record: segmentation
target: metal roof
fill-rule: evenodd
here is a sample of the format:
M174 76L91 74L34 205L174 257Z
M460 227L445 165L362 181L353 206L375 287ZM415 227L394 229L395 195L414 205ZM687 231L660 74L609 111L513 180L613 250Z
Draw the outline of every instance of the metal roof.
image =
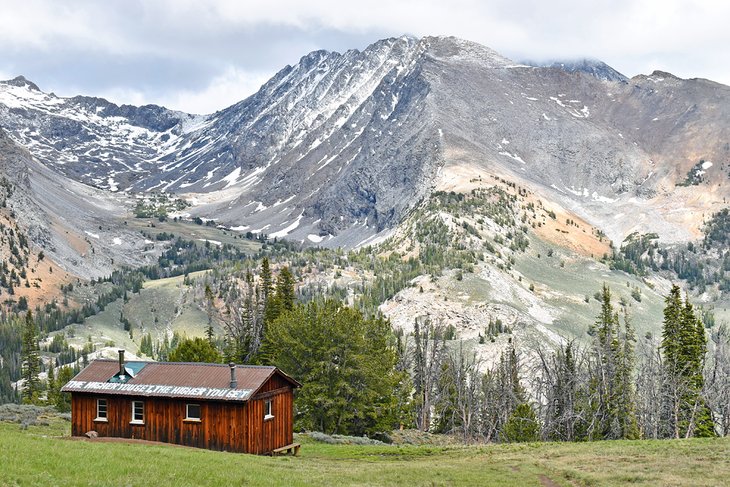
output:
M230 388L230 366L223 364L193 363L181 362L147 362L133 361L125 362L125 367L134 370L135 375L122 383L118 380L119 362L114 360L99 359L92 362L62 388L62 392L78 392L157 397L191 398L212 400L247 401L273 374L278 374L295 387L300 387L299 383L273 366L261 366L235 365L236 387Z

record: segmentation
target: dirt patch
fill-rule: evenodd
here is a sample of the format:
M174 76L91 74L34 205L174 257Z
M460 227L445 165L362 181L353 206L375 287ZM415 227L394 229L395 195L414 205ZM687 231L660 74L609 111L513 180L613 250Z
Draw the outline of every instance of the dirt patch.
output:
M535 233L544 240L568 249L587 257L599 258L604 254L610 254L611 250L608 237L598 237L596 229L584 220L554 203L544 202L544 208L538 212L542 218L542 225L534 229ZM541 208L543 201L538 198L533 196L530 200ZM555 218L549 215L552 210ZM548 217L544 218L547 213Z
M90 248L88 242L82 237L77 234L72 230L69 229L58 221L53 221L52 226L55 232L69 243L69 244L78 254L83 255L89 252Z
M76 277L71 275L47 257L39 261L37 252L32 252L30 259L30 267L28 275L28 280L31 285L31 288L21 287L16 287L15 291L17 296L25 296L28 300L30 306L41 305L55 300L62 301L62 295L60 286L74 281Z
M540 484L545 487L560 487L559 484L558 484L544 474L540 474L542 475L539 475Z
M450 164L445 167L436 186L437 190L467 193L473 189L496 186L517 197L523 207L532 204L537 220L529 220L530 223L541 223L533 228L534 233L543 240L567 249L586 257L598 258L611 251L608 237L599 237L596 229L586 221L560 205L544 197L524 181L497 173L491 174L475 166L460 164Z

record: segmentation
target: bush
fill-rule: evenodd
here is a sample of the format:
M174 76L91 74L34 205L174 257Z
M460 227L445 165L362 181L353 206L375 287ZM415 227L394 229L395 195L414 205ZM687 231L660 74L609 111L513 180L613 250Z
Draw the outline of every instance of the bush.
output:
M532 408L528 403L523 403L518 405L505 425L503 432L505 441L512 442L533 442L539 440L540 432L540 426L537 420L535 413Z
M34 425L38 424L47 425L47 421L40 419L51 415L55 415L57 411L52 407L44 407L32 405L24 405L10 403L0 405L0 421L7 421L24 425Z
M330 435L320 432L311 432L306 434L312 439L319 442L330 444L362 445L385 445L385 442L363 436L364 437L342 435L336 434Z

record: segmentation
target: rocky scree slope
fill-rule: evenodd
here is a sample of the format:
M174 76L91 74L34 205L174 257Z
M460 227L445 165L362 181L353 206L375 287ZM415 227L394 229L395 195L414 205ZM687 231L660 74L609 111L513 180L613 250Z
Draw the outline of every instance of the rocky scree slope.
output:
M35 253L43 252L49 261L53 261L65 271L77 277L94 278L108 275L115 266L126 264L136 266L152 262L159 252L154 243L146 242L139 233L127 228L123 223L129 203L127 195L113 194L99 190L59 175L33 158L29 152L15 143L0 128L0 172L11 189L5 200L6 210L20 229L28 236Z

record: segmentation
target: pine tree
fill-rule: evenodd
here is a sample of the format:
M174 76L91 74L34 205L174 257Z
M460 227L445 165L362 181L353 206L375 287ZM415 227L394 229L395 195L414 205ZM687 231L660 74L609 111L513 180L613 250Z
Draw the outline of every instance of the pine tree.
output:
M626 309L624 309L624 332L620 339L620 347L618 354L616 385L616 394L618 417L619 437L623 439L639 439L640 435L636 414L637 406L637 401L634 383L634 373L636 365L636 358L634 348L636 341L635 333Z
M591 439L615 439L638 438L638 429L635 412L636 404L633 383L635 360L633 344L635 340L633 329L627 316L625 316L625 327L623 337L620 332L620 320L611 303L611 293L609 287L604 283L601 295L601 311L590 332L594 335L590 387L591 391L589 407L595 421L595 426L590 433Z
M273 295L274 289L272 274L268 257L263 257L261 267L260 280L261 278L261 287L264 301L268 301L269 298Z
M682 312L681 291L678 285L673 285L669 295L665 299L665 305L661 347L663 354L666 368L673 374L676 374L679 367L681 351L681 343L679 339L682 326Z
M177 347L169 354L168 361L173 362L192 362L221 363L221 356L215 346L208 341L199 337L191 339L184 338Z
M61 366L58 372L57 387L60 391L61 387L71 380L78 371L76 370L77 364L73 367L67 366ZM57 410L64 412L70 411L71 407L70 400L70 393L63 393L59 392L57 396L55 405Z
M687 296L682 304L681 292L678 286L674 285L665 301L663 337L660 347L664 357L664 399L663 410L664 435L673 437L714 436L714 426L708 406L701 394L704 387L703 371L707 344L703 323L696 314Z
M41 386L39 376L41 364L36 325L33 319L31 311L28 311L25 318L23 330L22 349L21 353L22 369L22 376L25 381L22 395L24 403L31 404L38 403Z
M365 318L361 312L335 301L313 302L303 305L295 305L293 310L285 312L274 322L270 324L264 350L270 363L290 373L304 384L298 392L295 403L297 423L302 428L330 433L358 435L389 431L396 425L399 414L395 409L397 398L395 393L403 373L396 370L397 356L393 343L391 323L381 318Z
M540 440L540 425L533 409L529 403L523 402L518 405L510 416L505 426L503 435L506 441L511 442L534 442Z
M210 345L214 345L214 332L212 324L214 307L214 298L213 293L209 285L206 282L205 291L206 308L208 319L208 323L205 331L205 335L207 340Z
M288 267L283 267L277 276L276 289L276 294L280 312L289 311L293 310L295 301L295 283L294 278Z
M47 387L47 397L46 402L50 405L55 406L58 400L58 396L60 392L60 388L57 381L55 377L55 359L51 358L48 370Z
M510 338L507 350L502 353L496 373L496 404L485 404L489 408L494 408L494 425L502 441L509 441L505 436L505 426L511 416L519 405L527 402L525 390L521 384L520 375L520 365L514 344Z

